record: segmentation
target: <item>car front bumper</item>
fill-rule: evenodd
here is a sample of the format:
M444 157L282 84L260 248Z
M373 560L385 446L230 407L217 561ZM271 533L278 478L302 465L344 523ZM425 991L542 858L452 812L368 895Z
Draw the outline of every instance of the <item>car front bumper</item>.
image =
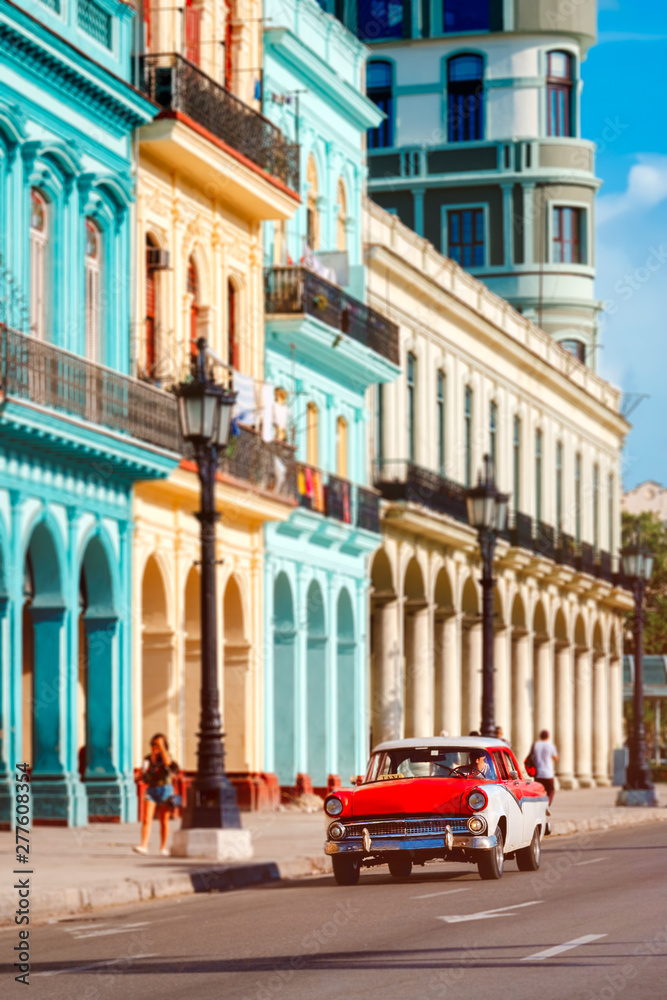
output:
M496 847L497 841L495 835L476 836L472 835L454 834L451 843L451 847L447 846L444 837L410 837L400 838L393 836L380 836L371 838L370 849L366 850L360 838L356 837L337 841L328 839L325 844L325 854L330 855L355 853L364 856L372 856L387 853L403 851L431 851L464 849L468 851L487 851Z

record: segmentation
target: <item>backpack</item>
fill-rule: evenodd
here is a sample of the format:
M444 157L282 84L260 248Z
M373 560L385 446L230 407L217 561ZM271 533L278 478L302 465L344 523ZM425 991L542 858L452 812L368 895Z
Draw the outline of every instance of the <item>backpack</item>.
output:
M524 760L524 766L527 773L530 777L535 777L537 770L537 766L536 761L534 755L534 744L533 744L529 753Z

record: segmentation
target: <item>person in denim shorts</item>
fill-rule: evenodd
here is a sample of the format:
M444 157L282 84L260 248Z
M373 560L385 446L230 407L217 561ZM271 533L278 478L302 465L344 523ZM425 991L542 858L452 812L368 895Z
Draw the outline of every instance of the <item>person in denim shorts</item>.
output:
M147 854L152 820L157 810L160 825L160 855L167 856L169 852L167 846L169 819L172 807L170 801L174 795L173 776L179 772L179 766L170 756L166 737L161 733L156 733L150 741L151 751L144 759L140 775L137 780L147 784L145 794L141 845L132 847L134 851L141 854Z

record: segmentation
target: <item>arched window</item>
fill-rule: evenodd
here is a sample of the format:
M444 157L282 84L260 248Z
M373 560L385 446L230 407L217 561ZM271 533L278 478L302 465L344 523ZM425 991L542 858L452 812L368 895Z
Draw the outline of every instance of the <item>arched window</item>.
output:
M572 56L566 52L558 51L548 52L547 85L548 115L547 130L548 136L573 136L572 93L573 89L572 76Z
M155 269L151 266L150 251L156 249L156 245L153 239L147 234L146 241L146 282L145 297L146 301L145 336L145 362L146 376L153 377L157 359L157 282Z
M538 523L542 521L542 462L543 434L542 430L537 429L535 439L535 518Z
M338 205L337 224L337 250L345 252L347 248L347 234L346 230L347 210L347 202L345 186L342 178L339 178L337 189L337 201Z
M49 246L50 230L49 206L42 194L34 188L31 193L30 238L30 320L32 335L41 340L46 340L46 305L50 282L50 250Z
M520 511L521 496L520 492L521 480L521 421L518 415L515 415L513 423L513 490L514 512Z
M318 466L318 411L317 407L313 402L309 402L307 406L306 421L306 460L309 465L314 466Z
M100 286L102 265L102 255L101 234L94 220L86 219L85 262L85 356L94 361L100 361L101 349L101 334L102 330L101 317L102 307Z
M187 292L190 297L189 323L190 329L190 350L191 356L195 357L197 353L198 325L198 286L197 273L194 260L191 256L188 261L187 276Z
M497 475L497 405L495 401L491 401L489 408L489 455L494 478L495 479Z
M572 354L578 360L584 364L586 361L586 346L582 341L574 339L568 339L560 341L561 346Z
M369 149L391 147L394 143L394 109L392 64L385 60L372 60L367 65L367 95L387 117L374 129L369 129L367 144Z
M337 475L342 478L347 478L348 456L348 427L347 422L344 417L338 416L336 424L336 463Z
M582 458L580 453L577 453L575 460L575 539L577 544L580 544L582 531L581 515L582 499Z
M438 447L438 468L441 475L445 475L446 454L446 376L444 371L438 369L437 376L436 394Z
M317 250L319 247L319 213L317 205L318 195L318 179L316 166L314 158L311 153L308 158L307 167L307 178L308 189L306 201L307 243L312 250Z
M367 41L375 41L387 38L403 38L403 0L358 0L358 35L360 39Z
M415 401L416 379L416 370L417 364L415 355L411 351L407 357L407 376L406 380L407 384L408 450L408 459L412 464L415 460L415 440L416 436L415 431Z
M485 31L490 30L490 21L489 0L475 0L471 4L470 0L443 0L443 25L445 33Z
M474 54L462 54L449 59L447 65L448 93L448 142L476 141L483 138L484 118L483 58Z
M228 364L237 370L239 367L239 348L237 336L237 293L233 283L230 279L227 284L227 356Z
M464 410L465 460L465 484L468 489L472 484L472 421L473 391L470 386L466 386L464 396Z
M563 447L562 442L558 441L556 447L556 526L559 533L561 532L562 528L563 500Z

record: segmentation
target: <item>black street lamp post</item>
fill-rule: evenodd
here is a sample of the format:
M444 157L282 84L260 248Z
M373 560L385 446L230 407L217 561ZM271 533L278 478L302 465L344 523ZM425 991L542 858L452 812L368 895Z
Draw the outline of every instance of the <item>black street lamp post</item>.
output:
M494 673L493 589L495 584L493 573L493 560L497 534L506 529L509 495L499 492L495 484L491 460L488 454L484 456L484 479L480 473L477 486L468 489L466 497L469 523L477 530L482 560L482 621L483 625L482 648L482 717L481 733L485 737L495 737Z
M215 538L218 515L215 503L215 482L219 450L227 445L235 396L208 376L206 364L206 339L197 340L197 355L193 359L191 380L180 384L176 389L182 438L193 446L201 488L201 511L196 515L200 523L201 551L201 657L200 730L198 734L198 765L196 777L189 789L182 822L182 830L207 829L224 829L239 830L241 826L235 791L226 773L224 765L224 750L217 671L216 568Z
M623 574L631 585L634 598L634 667L633 726L629 742L629 759L624 787L619 794L617 804L657 806L657 799L647 759L647 753L644 718L643 657L644 603L647 583L652 574L654 555L643 542L638 528L629 544L622 549L621 556Z

